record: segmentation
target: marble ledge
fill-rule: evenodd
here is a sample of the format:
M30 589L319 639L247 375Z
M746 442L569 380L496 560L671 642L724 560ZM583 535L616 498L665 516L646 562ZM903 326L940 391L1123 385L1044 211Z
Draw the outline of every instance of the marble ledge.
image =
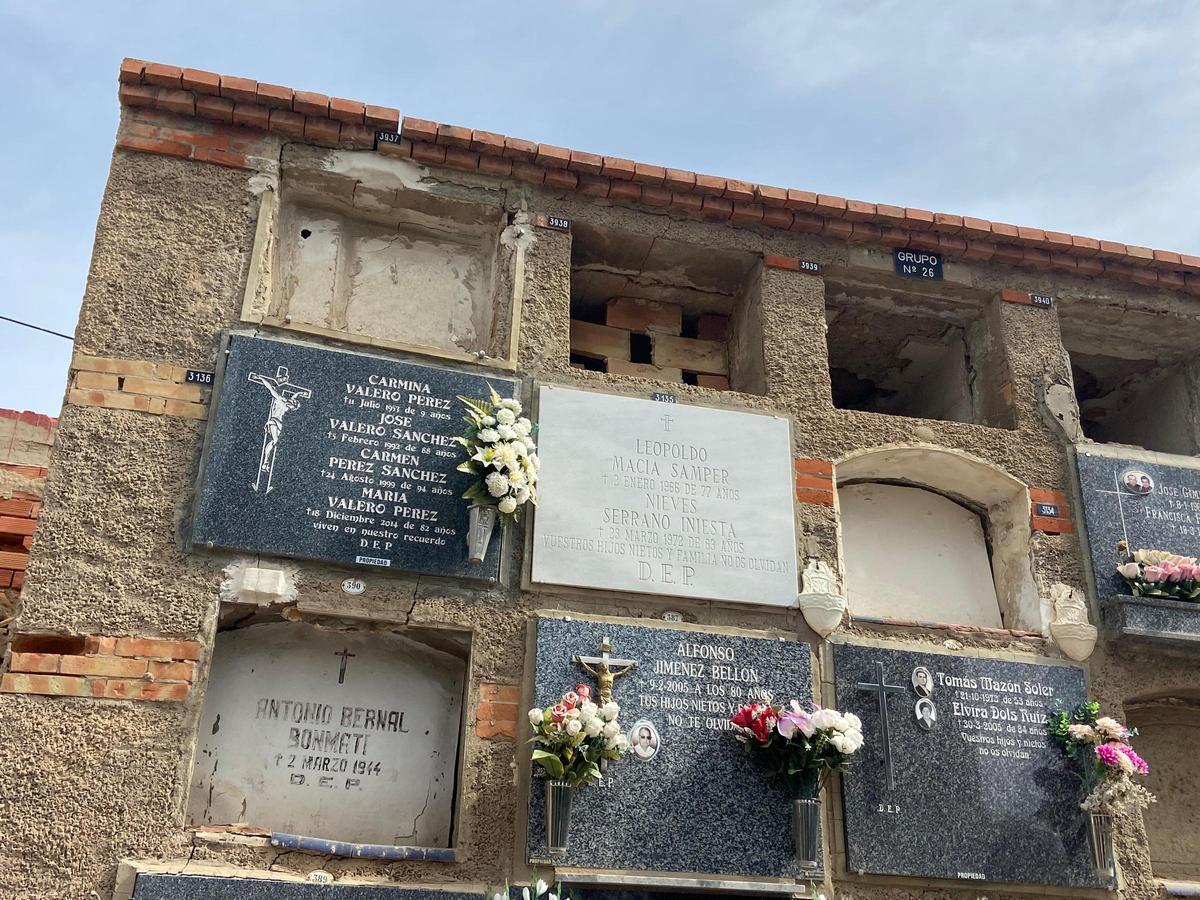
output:
M761 881L714 877L684 877L661 874L637 874L629 872L613 871L604 872L573 868L559 867L554 870L556 879L567 885L586 886L601 888L613 887L632 888L658 888L667 890L698 891L718 893L781 896L799 898L808 898L812 896L808 881ZM818 873L813 876L819 879L824 877Z
M961 624L858 615L851 614L851 622L892 627L919 628L930 630L947 631L1009 637L1025 640L1045 641L1045 636L1040 632Z

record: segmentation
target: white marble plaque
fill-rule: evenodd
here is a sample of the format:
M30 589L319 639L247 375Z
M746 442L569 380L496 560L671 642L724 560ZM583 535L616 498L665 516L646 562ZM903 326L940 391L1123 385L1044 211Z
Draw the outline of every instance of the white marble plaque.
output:
M798 592L793 504L793 469L789 423L785 418L659 402L545 386L540 388L538 447L542 464L534 526L532 582L782 606L795 606Z
M301 623L258 624L218 634L198 737L190 799L190 820L195 824L245 823L267 830L359 843L443 847L449 845L465 666L461 658L396 635L345 633Z

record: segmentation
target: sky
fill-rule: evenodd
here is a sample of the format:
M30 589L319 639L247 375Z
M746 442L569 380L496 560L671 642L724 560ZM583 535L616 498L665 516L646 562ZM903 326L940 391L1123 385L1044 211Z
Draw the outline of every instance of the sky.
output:
M117 70L125 55L396 107L404 114L678 168L877 202L943 211L1200 254L1200 3L1087 0L1010 3L824 0L742 2L598 0L457 3L359 2L75 2L0 0L0 228L0 314L71 335L75 327L118 118ZM0 321L0 407L56 414L61 407L71 342Z

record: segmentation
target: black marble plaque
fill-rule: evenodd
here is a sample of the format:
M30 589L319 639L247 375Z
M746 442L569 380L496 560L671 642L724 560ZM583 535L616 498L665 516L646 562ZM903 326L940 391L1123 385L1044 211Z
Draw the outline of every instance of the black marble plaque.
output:
M604 637L610 638L613 657L636 660L637 668L615 680L614 699L622 706L620 720L627 733L642 719L652 724L660 739L657 753L647 761L632 752L610 766L601 784L576 788L568 851L561 864L569 867L726 875L744 878L797 876L791 834L791 805L784 786L770 781L727 729L727 719L756 692L767 691L779 699L795 697L808 706L813 695L810 646L796 641L576 620L538 619L535 704L546 705L581 681L595 686L594 679L571 660L574 655L595 656ZM545 820L545 780L536 766L529 803L528 847L531 861L546 861Z
M1154 464L1135 459L1107 455L1080 449L1076 454L1087 541L1097 595L1101 597L1132 593L1114 568L1125 560L1116 548L1118 540L1126 540L1130 550L1158 549L1188 556L1200 556L1200 469Z
M464 429L458 396L487 397L489 384L503 396L514 396L517 384L510 378L486 376L280 340L233 334L211 433L193 533L193 543L278 555L431 574L487 578L498 576L501 540L498 526L484 563L471 565L467 558L468 502L461 497L471 478L455 470L463 448L450 440Z
M315 884L259 879L149 873L141 873L136 877L133 900L483 900L483 893L366 885Z
M833 648L838 709L856 712L862 720L865 743L852 770L843 776L843 797L848 870L857 872L977 881L1099 887L1092 861L1080 783L1045 731L1045 718L1058 702L1069 709L1087 696L1082 669L1073 667L839 644ZM918 719L918 704L928 709L915 683L931 684L928 698L937 717L928 731ZM880 705L880 675L886 687L886 728Z

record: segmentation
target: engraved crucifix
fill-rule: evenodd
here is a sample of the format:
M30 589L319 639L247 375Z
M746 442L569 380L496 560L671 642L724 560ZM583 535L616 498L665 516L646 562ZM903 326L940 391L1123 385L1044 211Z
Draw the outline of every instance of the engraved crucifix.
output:
M354 658L357 654L348 652L348 647L339 652L335 652L333 655L341 657L338 681L339 684L343 684L349 658Z
M889 789L895 790L895 782L891 750L891 736L889 723L887 703L888 695L894 693L906 693L906 688L900 686L886 685L883 662L876 662L878 681L874 682L860 682L855 685L860 690L868 690L873 692L877 695L883 740L883 751Z

